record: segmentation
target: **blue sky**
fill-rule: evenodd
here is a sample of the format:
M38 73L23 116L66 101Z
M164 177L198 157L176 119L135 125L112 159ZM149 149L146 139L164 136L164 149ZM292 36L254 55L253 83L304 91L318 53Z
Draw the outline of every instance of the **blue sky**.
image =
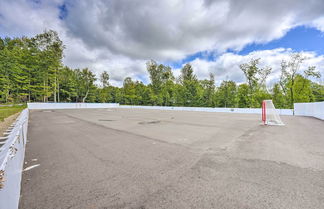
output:
M292 51L297 52L310 51L315 53L318 55L324 55L324 33L313 27L299 26L294 28L293 28L287 32L284 36L278 39L265 43L260 44L254 43L246 45L243 49L239 51L235 51L230 49L227 50L227 52L238 54L243 56L255 51L270 50L281 48L292 49ZM204 52L199 52L188 56L184 59L172 62L164 62L174 68L180 68L184 64L192 61L198 58L204 60L213 61L217 59L222 53L216 54L218 53L209 53L206 51L202 51Z
M68 13L67 5L64 3L58 6L59 12L59 19L62 20L63 20L67 17Z
M245 48L237 53L242 54L240 55L245 55L253 51L260 50L266 50L278 48L290 48L297 52L306 51L312 51L318 54L324 54L324 33L312 27L299 26L291 29L285 36L277 40L274 40L268 43L260 44L248 44Z

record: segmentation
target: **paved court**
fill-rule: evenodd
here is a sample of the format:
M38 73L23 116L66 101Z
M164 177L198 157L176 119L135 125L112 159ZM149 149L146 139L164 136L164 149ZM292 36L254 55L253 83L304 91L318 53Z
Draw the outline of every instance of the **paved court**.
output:
M138 209L161 208L195 208L199 209L212 208L324 208L324 121L306 117L281 116L286 126L260 126L260 116L251 114L212 113L200 112L148 110L138 109L116 109L47 110L31 111L25 161L25 167L37 164L41 165L23 173L22 192L20 207L25 209L90 208L134 208Z

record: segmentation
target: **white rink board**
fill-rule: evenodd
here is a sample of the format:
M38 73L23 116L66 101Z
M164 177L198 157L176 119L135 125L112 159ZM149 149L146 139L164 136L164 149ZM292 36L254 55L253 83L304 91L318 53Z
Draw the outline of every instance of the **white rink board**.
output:
M28 105L28 109L71 109L88 108L108 108L117 107L120 105L117 103L27 103Z
M295 103L294 105L295 115L302 116L309 116L316 117L316 118L324 120L324 102L316 102L312 103Z
M7 209L17 209L19 203L21 183L22 171L25 153L25 147L27 139L28 119L29 114L28 109L24 109L20 115L17 119L14 127L6 140L4 145L0 149L0 172L4 172L4 177L3 182L0 182L2 189L0 189L0 208Z
M217 112L232 113L236 113L255 114L261 114L263 109L259 108L218 108L198 107L181 107L161 106L136 106L126 105L122 105L117 108L130 108L147 109L164 110L168 110L187 111L192 111L211 112ZM277 109L278 113L281 115L293 115L293 110L291 109Z
M213 112L236 113L259 114L262 112L261 108L220 108L198 107L185 107L163 106L147 106L125 105L120 105L117 103L28 103L28 109L68 109L91 108L130 108L145 109L166 110L189 111ZM293 115L293 109L276 109L280 115Z

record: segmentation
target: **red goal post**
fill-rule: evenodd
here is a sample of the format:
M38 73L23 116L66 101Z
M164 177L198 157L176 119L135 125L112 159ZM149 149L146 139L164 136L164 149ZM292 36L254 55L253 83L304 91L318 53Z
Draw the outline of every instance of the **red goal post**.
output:
M272 100L263 100L262 105L262 121L264 125L284 125L284 124L281 119L278 112L273 104Z
M266 110L265 106L266 108L265 100L263 100L262 103L262 120L264 125L266 125Z

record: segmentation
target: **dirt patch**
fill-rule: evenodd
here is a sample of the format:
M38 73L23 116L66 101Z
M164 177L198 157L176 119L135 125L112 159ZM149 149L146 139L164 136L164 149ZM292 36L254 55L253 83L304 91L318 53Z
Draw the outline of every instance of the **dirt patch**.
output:
M97 121L114 121L116 120L108 119L100 119Z
M0 136L3 136L3 132L5 132L9 126L13 123L18 116L19 116L20 112L17 113L12 115L6 118L5 118L3 122L0 122Z
M137 123L143 125L150 124L158 124L162 122L158 120L154 121L145 121L139 122Z

